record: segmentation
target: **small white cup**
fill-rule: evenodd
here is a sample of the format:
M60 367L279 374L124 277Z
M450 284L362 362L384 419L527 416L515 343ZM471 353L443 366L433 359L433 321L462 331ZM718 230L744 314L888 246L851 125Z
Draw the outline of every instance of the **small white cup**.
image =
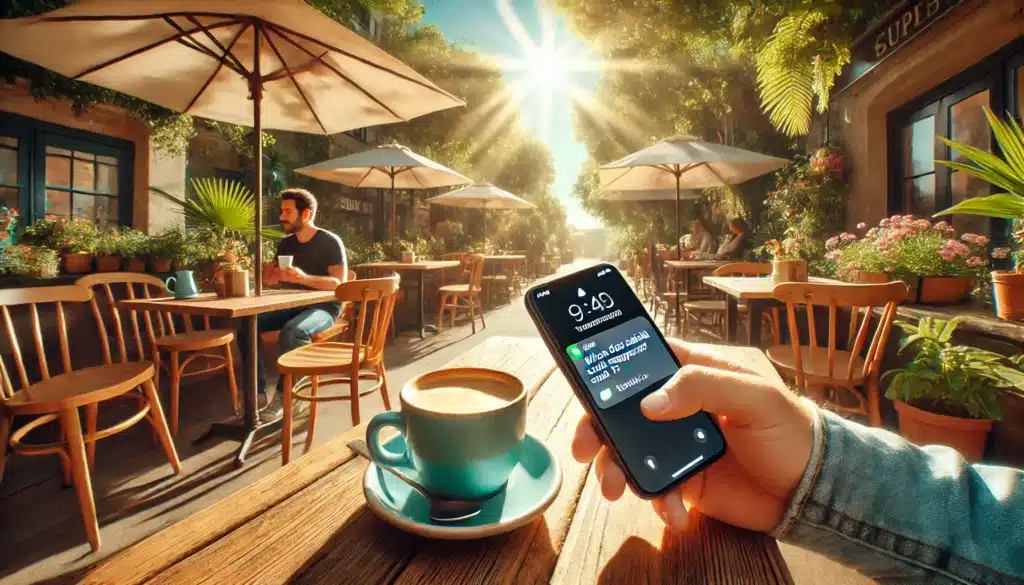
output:
M277 257L279 267L283 269L287 269L292 267L294 257L290 255L282 255Z

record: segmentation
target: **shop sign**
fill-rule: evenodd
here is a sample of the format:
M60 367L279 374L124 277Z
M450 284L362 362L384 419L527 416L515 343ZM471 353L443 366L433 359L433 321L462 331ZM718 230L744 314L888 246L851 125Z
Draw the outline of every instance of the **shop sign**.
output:
M912 0L902 2L897 8L891 11L874 27L856 41L851 51L851 61L842 71L836 85L835 95L842 91L935 22L947 14L951 9L960 4L963 0Z
M341 209L352 212L372 215L373 210L373 206L371 202L353 199L347 197L340 196L333 198L336 202L335 205Z

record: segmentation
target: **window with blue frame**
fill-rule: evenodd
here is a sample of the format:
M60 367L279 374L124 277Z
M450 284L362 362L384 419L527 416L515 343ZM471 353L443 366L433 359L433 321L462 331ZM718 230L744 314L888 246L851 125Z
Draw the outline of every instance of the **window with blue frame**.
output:
M0 112L0 205L18 210L24 225L45 217L79 217L104 225L131 225L132 215L134 147L131 142L89 132L81 131L12 114Z

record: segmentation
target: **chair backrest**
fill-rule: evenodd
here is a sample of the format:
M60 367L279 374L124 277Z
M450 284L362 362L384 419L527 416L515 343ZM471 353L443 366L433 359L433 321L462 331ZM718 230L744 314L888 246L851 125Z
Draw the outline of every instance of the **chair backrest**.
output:
M86 303L93 296L89 289L73 286L55 286L51 287L21 288L0 290L0 315L2 315L4 333L11 351L18 382L17 388L13 383L5 361L0 356L0 402L5 402L17 391L25 388L36 382L49 379L51 374L45 351L46 347L39 312L40 305L44 306L53 305L56 317L57 330L60 346L60 356L63 369L61 373L68 373L73 371L67 329L67 320L64 311L64 303ZM11 309L26 307L32 331L33 346L29 353L35 353L38 364L38 380L30 376L18 338Z
M879 284L782 283L773 288L775 298L785 303L796 372L798 387L806 391L804 371L795 307L799 304L806 305L807 324L810 360L828 360L827 376L833 379L850 380L856 376L865 377L878 373L895 316L898 303L907 298L908 290L902 281ZM817 342L814 306L827 306L829 311L828 336L828 348L820 348ZM837 347L837 315L840 309L850 309L850 321L845 348ZM836 373L836 352L841 350L849 351L851 358L845 372ZM860 356L867 345L861 372L854 372L855 361L853 357ZM870 330L875 308L883 308L873 335Z
M772 269L771 264L767 263L745 262L734 262L718 267L714 272L714 276L731 277L759 277L771 275Z
M348 270L347 275L347 281L353 281L358 279L358 277L357 273L353 270Z
M390 277L359 280L343 283L336 288L335 293L336 298L343 303L358 303L352 329L353 335L353 367L357 369L362 351L365 360L378 359L382 354L399 289L400 278L398 274L392 273Z
M97 321L100 331L105 364L113 363L110 336L107 327L108 320L114 330L113 338L116 342L119 361L123 363L129 361L126 342L133 339L138 360L145 360L147 347L150 353L149 358L155 360L156 338L177 333L172 312L123 310L116 306L118 299L114 293L114 287L124 287L124 299L143 299L168 297L164 281L152 275L130 272L94 273L78 279L74 285L90 289L93 294L90 300L94 317ZM184 331L191 332L193 328L191 317L183 316ZM210 327L209 317L203 317L204 329ZM131 335L125 335L125 328L130 326Z
M470 273L469 283L471 291L482 291L482 280L485 260L485 256L481 254L472 254L467 257L466 262L466 268Z

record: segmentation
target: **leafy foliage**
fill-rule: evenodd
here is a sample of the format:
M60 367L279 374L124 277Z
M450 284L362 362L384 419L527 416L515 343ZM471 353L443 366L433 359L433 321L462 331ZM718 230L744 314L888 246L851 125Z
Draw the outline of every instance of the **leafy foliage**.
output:
M1010 359L999 354L964 345L953 345L952 336L962 319L958 317L948 321L923 317L917 325L900 321L896 323L906 335L900 342L900 352L913 348L917 349L914 360L905 367L888 371L882 379L893 378L886 395L892 399L897 399L936 413L970 418L999 420L1001 414L997 398L1000 391L1024 392L1024 375L1019 368L1024 359L1020 356Z
M179 206L185 217L187 225L212 229L222 234L240 238L250 238L255 236L255 197L243 184L231 180L212 178L195 178L190 180L196 196L185 201L160 189L152 187L149 189L156 195ZM275 240L283 237L283 233L273 228L264 228L262 235Z
M0 262L0 272L13 275L46 278L56 277L59 269L60 259L57 250L38 246L20 245L14 245L6 248Z

